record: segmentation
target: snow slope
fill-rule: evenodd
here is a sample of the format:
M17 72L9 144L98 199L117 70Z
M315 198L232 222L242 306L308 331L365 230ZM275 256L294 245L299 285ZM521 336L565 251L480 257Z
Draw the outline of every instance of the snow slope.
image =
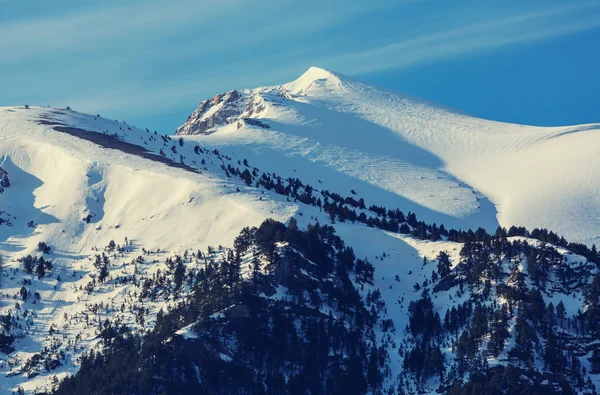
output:
M205 250L207 246L230 245L243 227L259 225L267 217L285 221L299 208L278 195L263 195L257 190L223 176L217 155L194 154L193 146L182 146L167 138L114 121L70 111L45 108L0 107L0 166L7 174L11 184L0 196L0 209L10 222L0 223L0 257L4 260L0 297L0 313L10 313L17 317L16 352L0 359L1 393L10 392L21 386L28 391L44 387L55 374L58 378L77 369L77 355L97 342L93 326L88 321L89 307L95 304L117 306L128 303L131 286L114 283L95 294L85 293L85 287L99 272L92 265L94 255L102 252L112 239L122 246L127 239L130 245L123 254L111 254L111 277L133 275L133 267L126 263L144 255L143 251L161 251L155 261L177 253L182 255L189 248ZM64 367L37 376L33 371L21 370L28 359L45 349L56 347L68 354ZM34 274L24 274L19 259L29 254L39 256L38 242L44 242L51 246L51 252L44 257L52 261L53 269L40 279ZM68 133L84 133L88 137L110 144L133 143L150 150L143 156L108 148ZM119 314L109 307L101 317L134 323L134 315L126 311ZM184 169L178 163L179 155L195 156L199 161ZM26 302L14 298L24 284L31 295ZM151 265L138 273L155 272L161 265ZM78 335L80 345L76 352L70 345ZM58 338L48 333L51 327L58 329ZM151 308L151 317L164 301ZM177 155L169 148L176 145L178 149ZM162 148L169 153L164 156L158 153ZM69 132L56 131L57 126ZM164 164L173 157L172 165ZM15 301L22 305L15 309ZM205 157L205 166L199 163Z
M9 107L0 109L0 166L7 174L11 184L0 196L0 210L9 214L10 223L0 223L0 254L4 261L0 299L0 314L12 313L18 328L13 328L15 351L7 355L0 354L1 391L10 392L20 387L29 392L51 389L58 379L77 372L81 352L99 346L98 327L106 320L126 324L135 330L150 329L159 309L170 309L177 301L158 297L151 303L140 302L136 297L142 278L166 270L165 258L188 251L205 250L209 246L230 246L243 226L256 226L268 217L283 221L295 215L301 227L313 222L329 223L329 217L318 208L291 201L272 192L247 186L237 178L227 178L222 166L246 159L245 154L218 155L203 147L196 153L196 143L138 129L127 124L73 111L36 107ZM374 288L386 288L394 273L401 275L422 262L417 253L402 240L379 230L362 225L336 222L337 231L358 249L360 256L376 262L384 251L393 249L399 252L382 263L382 279L375 282ZM38 242L46 242L52 250L43 256L54 264L44 277L24 273L21 258L29 255L40 256ZM57 355L60 351L66 355L61 366L48 370L29 362L39 356ZM98 268L94 266L95 256L103 253L110 259L108 281L98 282ZM296 163L282 163L274 156L260 169L293 174ZM336 182L314 182L315 186L335 192L341 181L331 177ZM23 285L30 295L23 302L18 295ZM144 322L138 321L139 308L147 309ZM391 377L395 378L401 366L396 359ZM185 265L194 269L199 263L188 258ZM117 250L107 248L112 239L117 243ZM385 292L392 304L397 294ZM404 316L398 316L398 327L404 326ZM138 277L138 284L128 282ZM346 186L340 193L349 193Z
M99 117L59 109L10 107L0 109L0 165L9 177L10 185L0 196L0 210L10 214L10 223L0 224L0 254L4 261L0 299L0 314L14 314L17 326L14 352L0 356L1 391L10 392L20 387L28 392L51 389L56 380L78 371L80 353L99 345L98 326L106 320L126 324L134 329L151 328L157 312L175 304L176 300L158 298L152 303L141 303L136 299L137 285L121 280L154 275L157 270L166 271L166 257L220 245L230 246L242 227L257 225L268 217L283 221L294 215L302 227L315 222L330 223L328 216L318 208L287 200L284 196L246 186L239 179L226 177L221 165L246 159L244 155L218 156L205 149L196 154L195 145ZM404 275L422 262L417 251L395 236L363 225L335 222L340 235L356 246L358 255L375 262L382 275L373 287L384 289L385 298L392 304L407 284L387 292L388 283L395 274ZM53 267L43 278L24 273L20 258L30 255L40 256L39 241L51 245L51 252L43 257L52 261ZM67 355L61 366L50 370L28 363L38 355L46 356L61 351ZM98 269L93 266L95 256L103 253L110 258L108 280L102 284L97 281ZM294 164L285 164L272 157L266 169L293 173ZM324 181L317 186L334 191L341 181L331 184ZM137 315L141 307L147 309L145 322L139 322ZM401 365L398 358L393 365L392 380L396 377ZM18 296L24 285L30 296L23 302ZM107 249L112 239L122 251ZM396 316L398 328L404 325L405 316ZM185 262L191 269L199 264L190 259ZM385 250L389 254L385 261L377 262ZM146 154L125 143L148 149ZM415 280L422 276L415 271Z
M600 124L547 128L503 123L479 119L408 96L369 85L330 71L313 67L295 81L278 86L231 92L204 101L176 133L182 135L194 135L193 141L245 156L259 167L271 168L276 165L282 175L298 177L313 184L323 181L344 191L355 189L359 195L373 202L412 211L427 222L435 222L458 228L483 227L492 230L499 224L506 227L513 225L549 228L571 240L594 244L600 236L600 158L597 154L600 138Z
M286 204L265 200L258 202L259 197L251 192L231 194L232 183L204 174L185 171L117 150L105 149L96 144L55 131L52 125L39 125L36 120L52 111L41 108L24 109L6 108L0 110L0 164L9 174L12 185L0 198L0 204L19 219L14 226L0 228L0 245L2 250L21 254L30 250L42 240L62 247L71 252L80 250L86 245L105 244L111 239L121 239L126 236L133 240L143 240L149 249L177 250L179 246L200 243L202 247L234 238L243 226L260 223L266 216L287 217L294 210ZM66 111L53 113L51 117L66 120L69 125L108 134L118 132L131 141L147 139L146 144L160 145L157 141L150 141L151 134L126 125L96 117ZM94 216L88 225L81 219L90 213ZM34 228L27 227L26 223L32 220L38 225Z

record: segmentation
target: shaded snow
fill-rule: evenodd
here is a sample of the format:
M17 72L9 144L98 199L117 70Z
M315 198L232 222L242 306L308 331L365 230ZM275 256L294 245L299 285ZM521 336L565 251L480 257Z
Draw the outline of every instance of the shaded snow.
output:
M321 180L346 190L354 189L371 202L413 211L424 220L458 228L475 228L481 226L493 231L498 224L507 227L513 225L549 228L571 240L593 244L600 236L600 195L596 192L600 181L600 158L596 153L600 138L600 126L596 124L550 128L501 123L476 118L402 94L371 86L334 72L312 67L297 80L280 86L257 88L253 92L266 98L267 106L259 117L271 127L267 131L247 125L238 130L236 125L223 126L210 136L196 136L194 140L244 154L262 167L269 168L276 162L284 176L298 176L314 184Z

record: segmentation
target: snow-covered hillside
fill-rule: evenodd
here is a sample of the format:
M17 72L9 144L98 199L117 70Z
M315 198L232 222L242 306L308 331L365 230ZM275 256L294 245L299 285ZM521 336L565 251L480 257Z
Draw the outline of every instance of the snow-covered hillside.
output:
M458 228L483 226L492 231L499 224L506 227L517 225L551 229L572 240L594 245L600 236L600 156L596 153L600 142L600 124L547 128L510 124L479 119L408 96L369 85L330 71L313 67L296 80L279 86L229 92L204 101L176 133L182 135L196 135L195 142L244 155L259 167L276 166L282 175L298 177L313 184L326 180L340 191L354 190L370 201L392 207L399 206L417 213L424 220Z
M264 162L265 168L258 168L245 153L222 153L207 145L135 128L127 124L65 109L10 107L0 109L0 162L3 190L0 196L0 254L3 260L0 313L9 318L10 333L16 337L13 350L0 359L3 390L16 390L19 386L27 391L52 388L60 378L78 371L80 354L99 345L99 328L107 319L114 324L125 324L135 330L152 328L158 309L170 310L178 300L167 294L152 297L150 301L137 298L144 280L168 271L167 259L193 251L206 251L207 247L230 246L243 227L258 225L268 217L285 222L294 215L302 228L314 222L330 223L330 216L314 203L304 204L292 197L294 193L254 187L254 181L275 178L294 165L278 162L276 157ZM400 267L409 261L418 264L421 259L416 251L400 239L364 225L336 222L335 226L356 245L359 256L374 261L379 260L383 251L398 250L397 260L389 258L390 270L407 271ZM323 191L337 192L339 180L314 180L314 195L310 200L327 199ZM244 182L239 168L250 170L252 182ZM387 287L388 276L375 280L375 287ZM185 262L190 270L198 266L198 260L187 258ZM368 210L354 207L367 218L378 216ZM347 186L338 193L354 196ZM373 244L357 243L368 238ZM400 367L396 360L393 377ZM389 294L390 301L395 300L396 294Z
M87 245L104 244L111 239L127 237L133 240L144 240L148 248L176 249L180 246L200 242L204 245L215 244L235 236L241 228L249 223L258 223L268 216L283 218L294 211L275 201L258 201L259 197L251 193L233 193L236 184L210 176L210 172L183 171L159 161L165 158L158 153L161 149L173 158L173 165L179 165L180 155L196 157L198 168L202 157L193 153L192 146L181 146L175 141L164 142L163 137L124 124L74 112L37 108L28 109L5 108L0 110L0 164L7 172L12 185L0 196L2 207L16 217L12 227L0 227L0 239L2 250L14 253L31 249L40 241L46 241L70 251L79 251ZM63 122L70 127L81 129L110 140L111 134L150 150L155 160L117 149L107 149L93 142L54 129L55 124L47 119ZM87 224L81 219L88 215L92 216ZM173 153L171 146L176 146L177 154ZM215 168L221 165L213 158ZM32 220L36 226L26 226Z
M276 158L264 163L265 169L255 168L251 158L231 152L225 154L193 141L173 138L118 122L69 110L35 107L10 107L0 109L0 164L4 189L0 197L0 210L4 220L0 225L0 254L4 260L0 312L10 316L10 333L15 336L14 350L0 360L0 372L4 377L2 389L6 391L22 388L28 391L52 388L58 380L78 370L80 353L99 346L99 328L107 319L114 324L125 324L135 330L151 329L159 308L167 311L178 303L170 294L154 296L149 301L138 298L141 283L168 270L167 259L191 251L206 251L207 247L229 246L244 226L256 226L267 218L285 221L294 215L302 228L314 222L329 223L331 218L318 205L305 204L268 189L250 186L231 173L236 168L251 169L255 180L281 173L290 165L278 162ZM361 257L377 262L387 250L386 266L381 262L381 280L376 279L374 284L392 304L397 297L396 290L386 288L393 275L409 272L409 261L418 266L422 260L417 251L402 240L379 229L336 221L335 225L342 236L348 238ZM324 179L313 183L318 197L324 189L334 193L341 184ZM191 270L199 264L197 258L185 258L185 264ZM390 380L394 379L401 366L396 359ZM405 317L393 317L401 327ZM340 193L353 194L345 187Z
M16 350L7 360L0 360L0 370L5 374L17 372L12 378L2 380L3 391L14 389L36 370L22 372L18 370L31 356L54 343L47 331L53 326L63 328L65 317L87 310L87 304L103 303L123 304L126 288L94 296L75 291L98 275L91 261L112 239L121 245L130 244L121 260L131 261L146 251L160 251L166 254L183 253L186 248L204 249L208 246L229 245L244 226L258 225L267 217L286 220L297 210L297 206L276 195L265 195L241 182L228 179L221 168L223 159L213 153L194 151L195 145L180 143L165 136L137 129L126 124L72 111L35 107L0 108L0 165L4 179L10 180L0 196L0 255L3 260L2 293L4 297L16 295L24 284L31 295L39 294L22 302L20 315L10 298L2 300L0 310L20 317L17 321L21 327L17 333ZM20 259L28 255L39 256L38 245L41 241L52 248L44 257L52 262L53 269L39 280L35 273L22 275ZM94 335L79 324L60 332L65 343L83 332L83 340L93 341ZM23 386L31 390L44 383L49 376L43 374ZM189 166L181 164L182 157L189 157ZM22 314L27 309L36 313L26 317ZM120 276L128 273L120 267Z
M511 256L509 242L524 241L521 229L501 242L510 252L490 251L491 234L449 230L486 228L492 235L498 226L546 227L571 241L583 241L591 245L600 233L599 211L600 161L593 145L600 137L600 126L540 128L484 121L316 68L310 68L299 80L279 86L229 92L204 101L174 137L68 109L16 107L0 108L0 256L3 260L0 293L0 392L56 389L59 380L80 370L82 353L106 346L108 329L124 327L139 335L151 330L160 314L181 308L193 298L195 275L215 262L227 262L235 239L245 227L259 226L267 217L287 224L293 216L300 230L317 223L328 224L356 255L375 267L370 280L353 271L349 277L363 299L353 301L368 310L376 304L378 320L360 342L385 349L381 386L433 392L443 383L435 377L422 382L407 374L404 354L416 340L405 329L410 323L409 304L418 302L425 287L434 293L434 308L442 317L446 309L469 300L480 301L480 289L466 294L462 289L470 259L460 254L469 241L481 242L487 255L507 273L523 272L529 277L525 254L529 247L519 245ZM598 271L585 259L600 260L597 251L569 245L553 235L544 234L559 244L548 282L559 284L545 294L546 302L564 301L569 319L579 319L591 275ZM307 261L295 269L306 282L314 309L344 318L336 292L330 289L330 303L322 306L318 289L345 277L336 272L319 279L311 271L316 262ZM445 250L455 270L449 289L434 291L444 280L433 275L434 259ZM293 291L278 283L276 264L261 256L265 276L273 275L277 293L270 300L296 300ZM449 381L462 379L454 370L452 337L441 338ZM585 344L576 329L567 335L579 341L581 365L590 370L593 343ZM579 289L565 287L556 278L562 271L577 274ZM251 259L259 255L253 241L243 259L244 282L249 278ZM512 285L510 278L495 278L493 286ZM188 324L178 333L196 337ZM483 353L479 357L495 365L496 359ZM563 247L579 248L579 256ZM277 238L278 249L288 246ZM506 339L507 350L515 339ZM590 386L599 385L597 375Z

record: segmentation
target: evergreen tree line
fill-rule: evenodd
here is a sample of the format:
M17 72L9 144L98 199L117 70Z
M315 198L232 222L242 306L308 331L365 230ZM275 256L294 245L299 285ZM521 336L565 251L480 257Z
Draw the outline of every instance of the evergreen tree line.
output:
M370 227L374 227L397 233L410 234L418 239L436 241L443 238L447 240L461 243L478 241L490 241L494 238L521 236L535 239L568 249L572 252L583 256L600 267L600 256L595 245L589 247L581 243L570 242L545 228L529 231L524 227L512 226L508 229L499 227L493 235L482 228L465 230L447 229L443 225L429 224L418 220L415 214L411 212L404 214L399 208L393 209L387 209L382 206L373 205L367 206L363 198L345 197L339 194L324 189L320 191L296 178L292 177L285 179L275 174L261 172L256 168L251 168L245 158L242 165L246 167L243 171L230 165L221 165L228 177L232 175L240 178L249 186L262 187L276 193L312 206L318 207L328 214L332 222L338 221L343 222L347 221L363 223ZM217 156L221 157L219 153L215 150ZM368 215L369 212L377 215Z
M240 394L348 394L379 393L386 373L388 358L386 348L377 345L374 329L383 305L379 293L369 293L368 301L362 299L356 287L372 282L373 268L369 262L356 258L351 248L347 247L330 226L317 224L311 225L304 231L299 229L293 219L288 226L273 220L267 220L257 228L245 228L235 240L233 249L225 252L219 262L210 257L192 274L190 297L186 298L172 311L159 313L153 330L143 335L135 335L125 326L115 326L107 321L102 330L103 348L101 352L89 352L83 356L79 372L61 383L56 394L175 393ZM194 338L185 338L174 333L181 327L193 327ZM174 276L178 265L175 258L172 263ZM190 278L184 267L183 278Z
M578 393L595 394L596 390L588 375L600 373L600 275L593 265L584 263L574 266L553 247L543 244L535 246L519 240L508 241L509 233L498 232L496 236L483 240L464 243L460 253L460 262L452 269L447 252L440 252L437 258L437 271L432 273L431 289L435 293L446 292L465 301L446 309L443 321L440 317L430 295L429 286L423 289L420 298L409 305L409 323L405 331L409 337L399 351L404 358L405 371L400 381L399 392L423 389L429 379L437 377L442 390L452 394L482 394L519 393ZM566 295L569 301L573 293L580 293L582 301L576 314L571 315L560 296L557 302L548 301L555 295ZM448 347L452 349L451 359L447 359L439 350ZM591 368L587 370L580 361L587 353ZM499 367L489 367L489 360L501 362Z

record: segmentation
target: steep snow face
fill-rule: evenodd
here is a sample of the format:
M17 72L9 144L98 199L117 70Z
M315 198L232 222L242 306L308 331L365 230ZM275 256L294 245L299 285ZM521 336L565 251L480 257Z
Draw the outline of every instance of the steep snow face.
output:
M0 315L11 314L19 326L13 325L15 351L6 355L0 351L0 392L9 393L22 386L27 392L47 389L55 376L60 378L79 369L78 355L98 344L98 334L89 320L90 308L106 306L97 318L122 321L132 328L151 327L158 308L168 309L168 302L158 299L155 304L145 306L149 313L146 322L137 324L130 303L136 287L116 280L166 269L160 259L209 246L230 245L243 227L258 225L267 218L285 221L298 210L298 205L278 195L264 194L240 181L225 177L221 166L231 160L207 152L194 145L114 121L66 110L10 107L0 109L0 255L3 261L1 277ZM52 248L44 256L54 266L43 276L24 272L24 265L18 260L28 255L41 256L38 245L41 241ZM95 255L103 253L112 240L125 247L120 251L112 249L109 280L104 286L97 281L98 271L92 264ZM47 358L49 349L58 356L59 350L64 356L60 366L45 370L32 362L41 355ZM134 260L144 256L152 264L134 269ZM24 299L14 299L24 285L29 296ZM85 291L91 284L96 284L94 292ZM147 251L155 252L150 259Z
M305 95L310 96L312 92L316 96L324 95L334 93L337 91L344 93L346 89L344 80L348 80L348 78L339 74L317 67L310 67L304 74L294 81L283 85L282 88L291 95Z
M175 142L166 143L158 136L121 123L67 111L61 112L39 108L26 109L6 108L0 110L0 165L6 172L11 185L0 197L0 207L13 216L12 226L0 225L0 249L9 252L9 259L15 258L31 251L39 241L46 241L60 248L74 253L89 245L104 245L111 239L127 237L132 240L138 240L149 248L158 248L174 251L182 246L197 245L202 246L230 243L244 225L258 224L271 215L285 220L295 210L293 205L267 199L259 200L258 192L231 193L242 186L219 178L213 174L182 170L173 166L181 166L180 157L193 155L192 146L181 146ZM146 157L155 157L156 161L118 150L103 148L94 143L53 129L56 123L61 123L107 139L119 135L123 140L146 147L149 151ZM157 161L167 159L172 156L173 167ZM52 121L41 124L50 116ZM170 148L176 146L177 154ZM165 156L157 153L162 149Z
M498 225L550 228L571 240L594 244L600 236L600 196L596 192L600 183L600 158L596 153L600 140L600 124L548 128L502 123L475 118L416 98L372 86L342 75L312 66L297 80L280 86L259 88L247 92L263 99L265 107L251 117L260 118L260 123L240 122L241 115L211 130L211 136L197 135L195 141L245 155L260 167L271 168L276 163L281 175L298 177L311 183L326 182L344 191L353 189L370 201L415 212L427 222L435 222L459 228L482 226L491 230ZM193 134L197 124L193 117L178 130L178 134Z

